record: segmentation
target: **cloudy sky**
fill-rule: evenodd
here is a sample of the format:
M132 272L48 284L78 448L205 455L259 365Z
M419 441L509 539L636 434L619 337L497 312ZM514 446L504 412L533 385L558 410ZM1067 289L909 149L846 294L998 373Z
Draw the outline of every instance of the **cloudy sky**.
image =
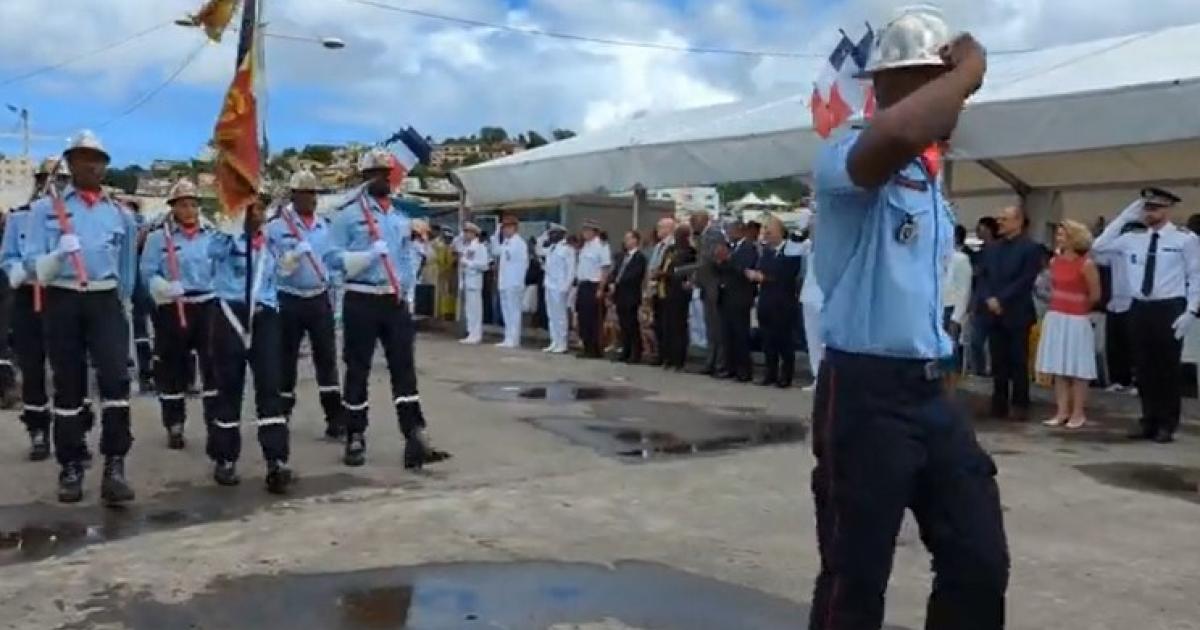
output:
M488 123L510 130L595 129L636 113L718 103L761 91L808 86L841 27L857 36L866 20L880 26L903 0L374 0L370 2L517 27L678 46L786 52L810 57L701 54L550 39L408 15L352 0L265 0L269 32L298 37L338 36L348 44L342 51L328 51L308 41L268 39L268 121L273 148L311 143L379 140L408 123L435 137L467 134ZM38 155L59 150L67 134L83 126L99 130L119 163L194 156L207 139L232 70L235 35L220 45L204 45L201 33L169 24L200 4L202 0L56 0L48 11L43 0L0 0L0 101L30 109ZM1155 0L1150 12L1146 0L941 0L953 28L972 30L994 51L1017 50L1200 22L1200 0ZM0 108L0 135L16 131L16 117ZM0 136L0 153L18 153L20 141ZM194 60L164 89L145 99L190 58ZM107 51L90 53L149 29L149 33ZM22 75L70 60L66 65L22 79Z

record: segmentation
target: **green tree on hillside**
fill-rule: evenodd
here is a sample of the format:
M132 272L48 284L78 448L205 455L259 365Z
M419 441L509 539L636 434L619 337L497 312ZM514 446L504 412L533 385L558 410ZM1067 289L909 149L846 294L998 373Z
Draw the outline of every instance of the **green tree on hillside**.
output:
M486 126L480 129L479 138L482 143L490 145L503 143L508 140L508 133L503 127L494 127Z
M552 136L555 141L560 141L575 137L577 135L574 131L567 129L556 129L552 131Z
M526 148L531 149L543 146L549 143L542 135L535 131L528 131L528 139L525 144Z

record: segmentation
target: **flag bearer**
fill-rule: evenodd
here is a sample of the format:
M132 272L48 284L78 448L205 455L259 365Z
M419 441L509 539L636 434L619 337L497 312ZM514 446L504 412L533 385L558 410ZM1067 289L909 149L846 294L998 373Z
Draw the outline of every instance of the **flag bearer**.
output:
M232 486L240 482L236 468L241 452L240 420L247 362L253 373L258 438L266 464L266 488L273 494L286 493L294 478L289 466L289 430L282 400L279 395L281 342L281 327L276 288L276 258L268 247L263 225L266 207L255 201L248 209L252 237L249 245L241 224L222 226L222 231L212 235L208 251L214 265L214 290L217 300L212 312L211 357L218 392L214 419L209 425L208 455L214 462L214 479L219 485ZM252 311L246 307L246 246L252 247L251 288Z
M296 402L297 365L301 341L307 333L311 345L320 401L325 415L326 426L325 435L330 439L343 440L345 436L341 396L336 367L336 347L330 274L322 259L329 247L330 226L327 219L316 215L318 182L312 173L298 170L290 180L291 204L267 225L267 239L282 252L279 263L278 287L282 334L282 350L281 395L286 415L290 418Z
M153 315L158 390L163 423L168 435L168 449L184 449L185 406L192 352L196 352L199 358L204 389L203 402L205 425L213 422L216 406L216 388L209 348L209 338L215 297L213 291L213 263L208 250L214 233L200 223L199 201L195 185L184 178L174 185L167 197L171 212L161 227L148 235L140 262L141 276L156 306Z
M71 173L71 184L59 195L46 196L34 203L29 221L26 264L33 267L44 289L43 319L54 390L54 447L61 468L58 497L61 502L81 501L85 447L83 418L86 375L81 363L85 354L96 368L101 400L102 433L99 447L105 458L101 495L104 502L111 505L132 501L134 494L124 475L124 461L131 445L128 368L129 330L122 303L131 297L136 275L136 228L131 215L105 193L100 185L110 159L98 138L86 130L78 134L64 154Z
M460 342L469 345L479 344L482 339L483 299L484 275L490 267L490 258L487 247L479 240L480 228L475 223L467 222L463 227L463 244L459 255L464 301L464 308L467 336Z
M35 309L34 271L26 264L24 255L28 247L28 231L31 205L27 204L10 211L7 217L0 253L9 284L14 290L10 313L13 345L17 364L22 374L21 382L23 410L21 418L30 436L31 446L29 457L31 461L42 461L50 457L50 432L51 418L46 386L46 355L41 317ZM69 177L65 162L60 159L51 158L44 161L35 174L34 199L40 197L49 177L55 177L55 186L60 189L68 183Z
M406 468L419 470L426 462L441 458L430 447L425 432L426 423L421 407L414 362L414 327L409 308L404 302L405 289L416 281L410 254L411 227L408 218L391 206L390 156L385 149L373 149L362 156L359 165L364 184L358 196L337 211L332 220L330 246L325 259L330 268L344 272L345 292L343 303L344 344L343 355L346 368L343 395L347 433L344 461L347 466L362 466L365 462L365 432L368 425L367 386L376 342L382 345L390 376L392 393L401 431L406 440L404 463Z

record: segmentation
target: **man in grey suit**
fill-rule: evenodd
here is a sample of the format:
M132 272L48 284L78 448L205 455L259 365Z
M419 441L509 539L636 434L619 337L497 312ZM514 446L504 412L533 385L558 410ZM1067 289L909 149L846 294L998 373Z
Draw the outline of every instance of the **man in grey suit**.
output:
M706 366L702 374L717 376L722 368L726 365L722 340L722 324L719 306L720 280L718 269L718 250L728 247L726 235L720 227L712 222L711 216L705 211L698 211L691 216L690 222L697 244L699 267L696 274L696 282L701 290L701 296L704 304L705 328L708 350Z

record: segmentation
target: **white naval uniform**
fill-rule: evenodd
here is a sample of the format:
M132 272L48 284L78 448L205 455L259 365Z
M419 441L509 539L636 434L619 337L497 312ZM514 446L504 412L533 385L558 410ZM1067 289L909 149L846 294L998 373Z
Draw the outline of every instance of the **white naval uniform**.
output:
M817 376L824 353L824 342L821 327L821 315L823 307L824 296L815 276L815 258L812 254L813 241L811 238L802 243L797 247L805 258L805 276L800 294L810 368L814 378Z
M496 248L498 263L498 289L504 322L504 340L500 345L504 347L518 347L521 339L522 309L526 274L529 264L528 244L518 234L506 240Z
M478 343L482 340L484 275L490 266L490 258L487 246L475 238L468 244L461 246L459 262L460 270L460 284L463 288L464 309L467 331L466 343Z
M575 279L576 255L575 249L563 240L548 248L546 256L544 287L551 344L549 350L553 352L566 352L568 348L569 325L568 320L568 296Z

